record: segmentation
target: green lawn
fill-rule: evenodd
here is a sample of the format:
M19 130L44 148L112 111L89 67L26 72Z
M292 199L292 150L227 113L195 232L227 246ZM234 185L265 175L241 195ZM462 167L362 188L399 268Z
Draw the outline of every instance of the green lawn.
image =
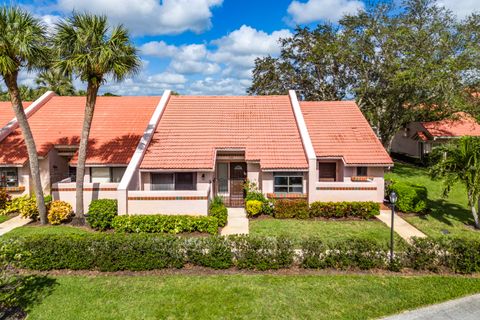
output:
M388 243L390 236L390 231L386 225L379 221L374 220L368 221L340 221L306 220L284 219L254 219L250 220L250 235L275 236L284 235L297 240L301 240L310 237L317 237L325 241L335 241L350 238L354 238L373 239L380 243ZM398 237L396 236L397 241L403 241Z
M2 223L10 219L10 217L5 215L0 215L0 223Z
M46 235L77 234L81 234L90 233L91 231L81 228L76 227L59 225L55 226L50 225L44 226L32 225L27 225L22 227L17 228L5 234L3 237L14 237L34 235L39 234Z
M171 275L169 276L60 276L49 281L40 282L49 285L50 290L44 290L42 294L34 295L44 299L31 302L27 309L29 314L28 319L139 319L361 319L374 318L474 293L480 292L480 278L433 276L410 277L394 276L350 275L285 276L273 275L221 275L199 276Z
M448 198L442 198L442 194L443 190L441 181L432 181L428 175L427 169L397 162L396 162L392 172L385 175L385 179L391 179L405 181L423 185L428 188L428 206L431 210L430 214L423 216L406 216L405 219L429 236L434 237L444 236L443 232L447 231L452 236L480 239L480 231L476 231L471 227L473 224L473 219L467 206L467 202L465 188L461 185L457 185L452 189Z

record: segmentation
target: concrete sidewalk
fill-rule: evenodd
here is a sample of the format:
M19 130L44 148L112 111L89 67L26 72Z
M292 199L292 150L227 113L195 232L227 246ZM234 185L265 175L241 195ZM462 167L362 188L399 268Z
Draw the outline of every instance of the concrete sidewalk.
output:
M249 221L247 217L246 218L246 213L244 208L228 208L228 217L227 224L221 231L221 235L245 234L249 234Z
M396 214L395 213L394 222L394 231L398 234L405 240L408 242L410 241L412 237L417 237L422 238L427 236L403 219ZM390 228L391 226L391 210L380 210L380 214L375 217L384 223Z
M31 222L31 221L32 220L23 218L19 215L17 216L12 218L0 224L0 236L4 235L5 233L9 232L14 229L25 225Z
M480 319L480 294L470 296L442 303L406 312L396 315L384 318L382 320L428 320L432 319L437 320L450 320L454 319L469 320L476 320Z

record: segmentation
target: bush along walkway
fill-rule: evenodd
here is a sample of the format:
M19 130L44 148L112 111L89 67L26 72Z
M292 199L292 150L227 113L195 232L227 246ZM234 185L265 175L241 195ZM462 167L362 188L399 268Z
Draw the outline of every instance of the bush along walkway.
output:
M246 218L246 213L244 208L228 208L228 216L227 225L222 229L221 234L222 235L249 234L249 221L247 217Z
M29 219L23 218L19 215L17 216L12 218L0 224L0 236L4 235L4 234L9 232L15 228L23 226L27 224L32 221Z
M412 241L412 237L423 238L427 236L403 219L396 214L395 213L394 222L394 231L399 235L405 240L410 243ZM389 227L391 227L391 210L380 210L380 214L376 216L379 220L386 224Z

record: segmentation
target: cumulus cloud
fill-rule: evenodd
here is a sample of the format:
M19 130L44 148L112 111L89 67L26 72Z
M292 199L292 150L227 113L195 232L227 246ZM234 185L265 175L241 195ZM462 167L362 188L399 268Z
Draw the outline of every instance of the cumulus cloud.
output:
M199 33L208 29L211 27L212 8L221 5L224 0L138 0L134 1L128 0L57 0L57 6L58 10L65 13L69 13L73 10L80 11L86 11L98 14L105 14L115 23L122 23L135 35L149 35L176 34L188 31Z
M441 0L440 2L439 0L439 5L443 6L448 9L452 11L454 13L460 18L464 18L474 12L480 12L480 5L478 1L479 0Z
M344 14L352 14L364 8L365 6L363 2L358 0L309 0L306 2L302 2L295 0L290 3L287 11L292 21L297 24L304 24L324 20L335 22L339 20Z

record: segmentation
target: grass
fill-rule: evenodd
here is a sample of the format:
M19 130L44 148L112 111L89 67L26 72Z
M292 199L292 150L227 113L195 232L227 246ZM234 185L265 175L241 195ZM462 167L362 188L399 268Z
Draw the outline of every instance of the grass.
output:
M480 278L436 276L418 276L414 277L359 275L320 275L298 276L262 275L236 275L182 276L178 275L160 276L105 276L58 276L49 293L44 295L43 300L27 307L29 320L40 319L118 319L120 314L122 319L363 319L380 317L425 305L436 303L474 293L480 292Z
M305 220L283 219L275 219L256 219L250 220L250 234L254 235L269 236L278 236L283 235L298 241L310 237L316 237L326 241L335 241L353 238L357 238L374 240L380 243L389 243L390 239L390 231L386 225L379 221L374 220L368 221L341 221ZM396 241L404 242L396 234Z
M93 232L86 229L76 227L60 225L55 226L49 225L45 226L33 225L27 225L12 230L4 235L3 237L21 237L33 235L52 235L75 234L83 234Z
M0 223L2 223L10 219L10 217L5 215L0 215Z
M467 198L465 188L459 184L453 187L447 199L442 198L443 189L443 185L441 181L434 181L429 177L427 169L407 164L396 162L392 172L385 175L385 179L391 179L399 181L404 181L413 183L423 185L428 189L428 206L430 210L429 214L421 216L417 215L406 215L405 219L429 236L434 237L440 237L445 236L443 232L448 232L448 236L460 237L467 238L480 239L480 231L473 230L473 219L467 205Z

